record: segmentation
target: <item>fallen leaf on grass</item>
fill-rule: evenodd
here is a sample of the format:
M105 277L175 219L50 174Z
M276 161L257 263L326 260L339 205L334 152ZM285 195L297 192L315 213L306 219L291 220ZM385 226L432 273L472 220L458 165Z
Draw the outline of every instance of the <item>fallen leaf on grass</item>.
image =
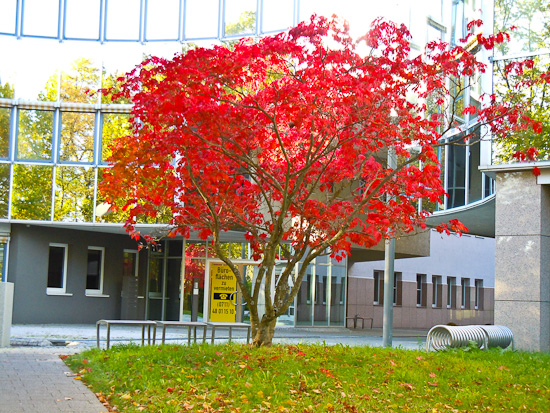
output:
M415 387L408 383L400 383L400 387L401 386L408 390L413 390L414 388Z

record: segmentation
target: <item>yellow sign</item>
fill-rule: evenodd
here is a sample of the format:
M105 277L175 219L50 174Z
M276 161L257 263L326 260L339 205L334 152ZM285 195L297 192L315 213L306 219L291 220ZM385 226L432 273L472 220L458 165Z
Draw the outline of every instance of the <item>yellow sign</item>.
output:
M238 290L236 277L229 267L224 264L212 264L210 272L211 287L210 302L210 321L215 322L235 322L236 316L234 301L235 296L231 294Z

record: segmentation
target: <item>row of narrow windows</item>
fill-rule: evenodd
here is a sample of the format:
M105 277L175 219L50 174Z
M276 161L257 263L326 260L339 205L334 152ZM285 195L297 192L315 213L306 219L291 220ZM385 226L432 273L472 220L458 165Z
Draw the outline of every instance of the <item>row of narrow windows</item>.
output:
M444 308L444 303L446 308L451 309L469 309L473 308L479 310L483 309L483 279L460 278L452 276L447 276L445 286L443 283L443 277L439 275L432 275L431 280L431 284L428 284L427 274L416 274L416 303L417 307L428 307L429 303L432 308ZM384 271L374 271L373 278L374 278L373 301L374 305L382 305L384 301ZM397 306L401 306L403 301L403 288L402 273L396 272L394 277L393 292L393 304ZM430 304L428 301L428 292L431 292Z

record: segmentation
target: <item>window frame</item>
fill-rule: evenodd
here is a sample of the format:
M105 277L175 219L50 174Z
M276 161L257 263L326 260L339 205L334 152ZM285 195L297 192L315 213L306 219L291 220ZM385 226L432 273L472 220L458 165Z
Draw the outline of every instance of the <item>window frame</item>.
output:
M416 303L416 307L421 308L425 308L427 305L427 278L426 274L422 274L418 273L416 276L416 293L417 291L416 299L417 299Z
M48 272L46 282L46 295L68 296L72 296L72 294L66 292L67 282L68 256L68 244L62 243L48 243L48 265L47 270ZM48 287L48 282L50 267L50 262L49 255L52 247L59 248L63 248L64 252L63 255L63 265L62 283L62 287Z
M455 308L456 308L456 294L457 278L454 276L447 276L447 301L446 305L448 309Z
M135 257L134 258L134 274L132 274L133 277L138 278L139 271L139 252L138 250L130 249L123 249L123 263L125 259L125 254L130 254Z
M432 275L432 308L442 308L442 276L440 275Z
M103 293L104 285L104 278L105 256L105 247L92 246L88 246L87 250L87 254L86 277L86 282L87 284L88 271L89 259L89 255L88 255L90 251L101 251L101 261L98 269L99 271L99 288L95 289L85 288L85 296L102 297L108 297L110 296Z
M373 291L373 305L382 305L383 303L383 288L384 276L384 272L379 270L375 270L373 273L374 286Z
M475 279L474 283L475 285L475 309L478 310L482 310L483 308L483 292L484 288L483 284L484 284L483 279Z
M470 279L468 278L461 278L461 309L469 309L470 307Z
M394 307L397 306L397 307L402 306L402 273L400 272L394 272L393 286L392 293L392 303Z

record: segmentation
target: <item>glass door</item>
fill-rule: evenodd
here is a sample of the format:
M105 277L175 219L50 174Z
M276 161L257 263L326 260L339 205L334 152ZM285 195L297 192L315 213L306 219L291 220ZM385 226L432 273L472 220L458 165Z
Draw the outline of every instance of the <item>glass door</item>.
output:
M173 241L159 243L150 254L149 259L148 283L147 294L147 320L180 321L181 259L181 241L175 240Z
M148 287L147 292L147 319L152 320L163 320L163 293L164 279L163 272L164 260L162 257L158 257L151 255L149 262Z

